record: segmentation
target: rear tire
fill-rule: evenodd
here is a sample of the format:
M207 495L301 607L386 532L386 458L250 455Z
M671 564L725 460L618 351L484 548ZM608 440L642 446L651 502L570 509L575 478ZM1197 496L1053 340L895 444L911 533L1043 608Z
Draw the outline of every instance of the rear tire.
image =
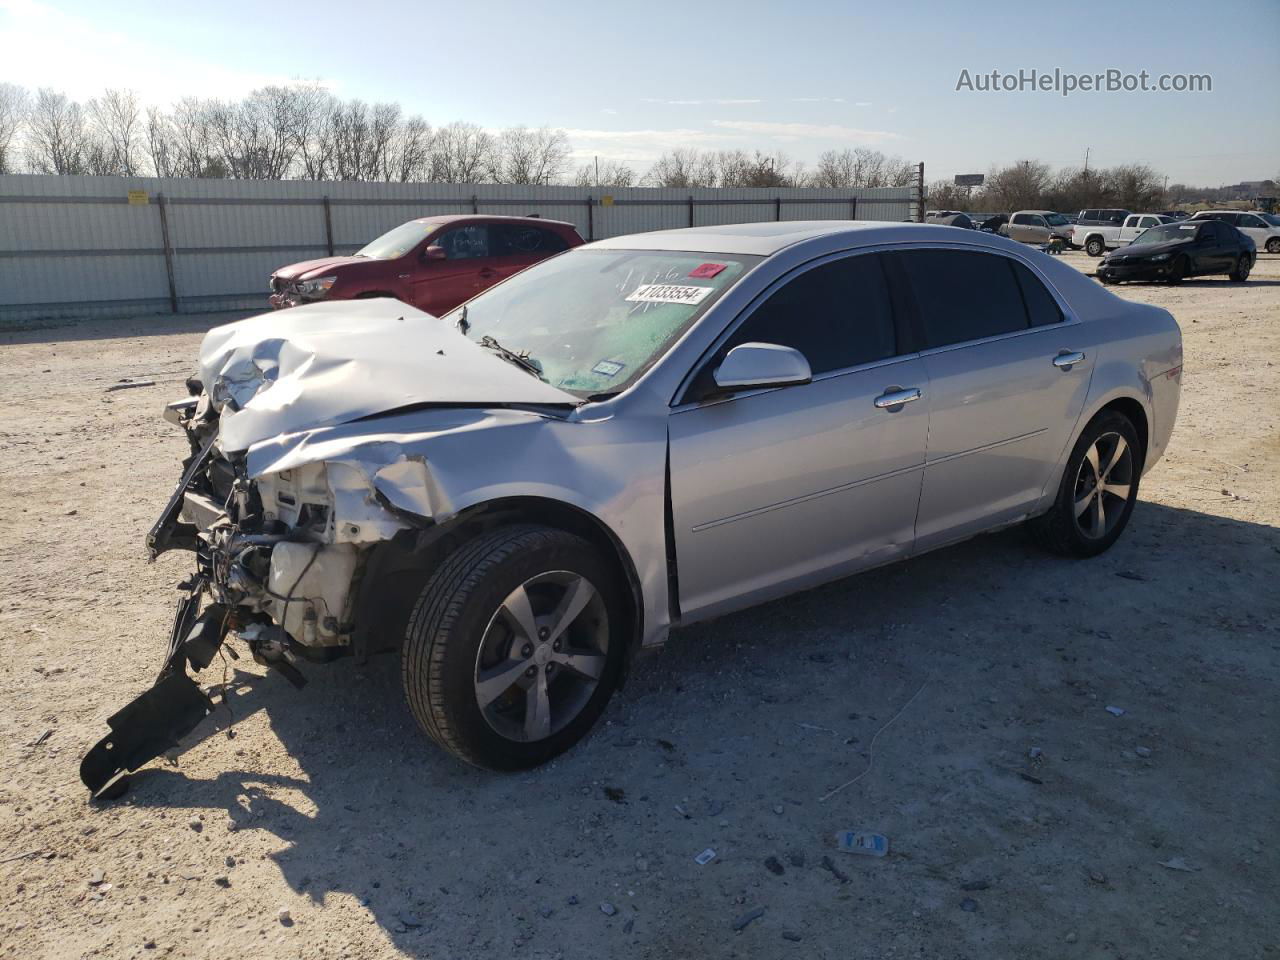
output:
M1271 254L1280 254L1280 237L1273 237L1268 240L1265 247L1266 251Z
M1091 237L1086 241L1085 250L1088 255L1096 258L1102 256L1105 251L1105 246L1102 240L1097 237Z
M1111 547L1126 527L1137 498L1143 455L1137 432L1129 419L1119 412L1105 411L1088 424L1068 457L1057 496L1049 512L1028 521L1027 526L1034 540L1045 549L1067 556L1086 557L1096 556Z
M1248 280L1249 275L1252 265L1252 260L1247 253L1241 255L1235 267L1229 274L1230 279L1234 282L1244 282Z
M448 555L424 586L409 622L402 658L403 680L409 707L426 734L467 764L495 770L518 770L538 766L570 748L588 732L606 706L618 682L630 632L622 591L608 559L593 545L565 531L536 525L517 525L482 534Z

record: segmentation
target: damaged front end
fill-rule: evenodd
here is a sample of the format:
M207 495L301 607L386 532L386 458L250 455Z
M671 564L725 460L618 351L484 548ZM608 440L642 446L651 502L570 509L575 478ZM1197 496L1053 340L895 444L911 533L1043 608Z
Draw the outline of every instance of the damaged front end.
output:
M191 447L180 482L146 540L152 559L171 549L191 550L195 557L195 571L183 584L162 666L153 686L107 720L112 731L91 749L80 763L80 778L95 796L119 796L127 782L123 776L172 748L214 710L214 702L187 673L208 667L232 633L246 644L255 661L275 669L297 688L306 683L295 665L298 659L326 662L352 653L353 604L365 553L372 544L389 538L408 525L369 500L369 485L358 477L346 478L349 487L362 486L364 496L345 491L354 508L342 523L333 505L344 497L340 475L333 489L326 464L314 463L251 480L243 453L224 454L218 448L219 411L198 380L190 380L191 398L167 405L165 418L184 427Z

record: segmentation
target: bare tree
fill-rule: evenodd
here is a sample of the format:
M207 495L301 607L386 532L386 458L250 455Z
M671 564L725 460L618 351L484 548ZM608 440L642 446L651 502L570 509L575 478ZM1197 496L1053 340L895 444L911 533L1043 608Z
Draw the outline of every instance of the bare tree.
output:
M49 88L39 88L29 116L26 134L27 162L33 172L49 174L81 174L87 172L85 124L82 107L61 93Z
M28 97L25 89L15 84L7 83L0 83L0 174L16 172L16 151L17 133L25 121L28 107Z
M89 100L86 106L89 133L93 141L89 150L97 157L91 165L99 168L104 173L135 177L140 171L143 149L142 145L143 131L142 110L136 94L128 90L106 89L101 97Z
M615 161L607 160L602 163L597 162L581 165L574 178L574 184L579 187L600 186L622 188L636 186L637 178L635 171L628 165Z
M489 179L495 164L496 144L492 135L476 125L460 121L456 121L437 130L432 153L432 181L446 183L467 183L484 182Z
M396 130L388 150L386 179L401 182L416 182L428 179L431 172L433 141L433 132L431 126L422 117L415 115L404 120Z
M826 151L820 157L814 173L810 178L810 184L814 186L836 188L866 188L907 186L914 182L917 172L910 163L896 156L889 156L880 151L869 148L860 148Z
M495 180L506 183L544 185L554 182L559 176L569 156L569 144L564 131L545 127L534 130L519 125L503 131L498 140Z
M645 176L644 180L647 185L660 187L691 188L710 187L715 186L718 177L714 155L701 153L695 149L675 149L661 156Z
M994 170L987 175L984 192L984 201L988 200L995 209L1006 211L1038 208L1051 181L1049 167L1041 161L1022 160L1009 167Z

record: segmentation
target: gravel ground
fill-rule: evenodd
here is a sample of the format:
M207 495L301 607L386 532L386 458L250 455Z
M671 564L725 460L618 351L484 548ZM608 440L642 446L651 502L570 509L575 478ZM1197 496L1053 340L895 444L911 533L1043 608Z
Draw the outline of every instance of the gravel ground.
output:
M557 762L526 776L498 776L465 768L425 742L404 707L395 659L306 669L311 684L301 693L243 657L203 676L232 683L235 695L174 756L143 771L121 802L90 804L76 776L80 754L106 731L105 718L147 685L159 663L185 555L145 562L141 539L175 483L183 439L157 416L162 402L180 395L203 329L228 317L161 317L0 332L0 828L0 957L339 958L608 957L1247 958L1280 956L1280 783L1277 776L1280 661L1280 258L1264 257L1247 286L1198 279L1178 288L1126 285L1119 294L1172 309L1187 342L1183 407L1168 455L1146 479L1130 529L1108 555L1078 563L1038 553L1018 530L987 537L678 633L665 649L644 658L594 736ZM847 828L888 835L891 854L880 860L837 851L832 835ZM124 377L157 385L105 392Z

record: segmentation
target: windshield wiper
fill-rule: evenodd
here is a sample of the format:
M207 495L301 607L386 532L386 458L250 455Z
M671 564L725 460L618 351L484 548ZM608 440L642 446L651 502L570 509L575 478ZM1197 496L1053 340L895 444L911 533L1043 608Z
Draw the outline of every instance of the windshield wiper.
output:
M529 357L527 352L517 353L501 345L496 339L489 335L483 335L479 341L480 345L493 350L500 356L525 370L538 378L543 379L541 365Z

